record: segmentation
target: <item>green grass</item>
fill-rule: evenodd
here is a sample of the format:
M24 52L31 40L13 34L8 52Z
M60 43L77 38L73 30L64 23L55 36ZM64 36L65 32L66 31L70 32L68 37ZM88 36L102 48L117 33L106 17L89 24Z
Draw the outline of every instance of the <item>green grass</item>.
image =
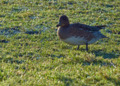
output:
M100 1L94 0L66 0L68 1L62 0L0 0L0 86L59 86L120 86L120 4L120 0L98 0ZM56 26L59 20L59 16L66 14L69 18L71 23L75 23L78 22L90 25L105 25L109 26L104 30L100 31L110 39L103 39L93 44L89 45L89 52L85 52L85 45L80 45L80 50L76 50L77 46L72 46L65 43L59 40L56 33L56 29L57 30ZM38 34L27 34L26 31L36 31Z

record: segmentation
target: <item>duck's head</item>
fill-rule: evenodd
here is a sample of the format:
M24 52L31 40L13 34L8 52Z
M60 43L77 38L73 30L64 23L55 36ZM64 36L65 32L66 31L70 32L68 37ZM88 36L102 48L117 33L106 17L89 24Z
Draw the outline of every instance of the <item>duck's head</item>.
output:
M61 26L59 27L65 27L69 26L69 20L67 16L66 15L62 15L59 19L59 24L58 22L57 27Z

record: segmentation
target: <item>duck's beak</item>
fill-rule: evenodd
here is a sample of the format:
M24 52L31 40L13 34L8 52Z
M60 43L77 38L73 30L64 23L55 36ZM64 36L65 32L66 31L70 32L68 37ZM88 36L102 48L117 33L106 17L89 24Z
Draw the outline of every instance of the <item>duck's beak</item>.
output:
M59 24L56 25L56 27L62 26L61 25L60 21Z
M56 27L59 27L61 25L57 24Z

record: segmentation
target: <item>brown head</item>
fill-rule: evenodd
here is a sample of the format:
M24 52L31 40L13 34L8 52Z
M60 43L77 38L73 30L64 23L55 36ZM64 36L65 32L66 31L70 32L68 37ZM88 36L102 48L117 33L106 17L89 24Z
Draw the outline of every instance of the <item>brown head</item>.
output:
M69 20L67 16L66 15L62 15L59 19L59 25L58 23L57 27L62 26L60 27L65 27L69 26Z

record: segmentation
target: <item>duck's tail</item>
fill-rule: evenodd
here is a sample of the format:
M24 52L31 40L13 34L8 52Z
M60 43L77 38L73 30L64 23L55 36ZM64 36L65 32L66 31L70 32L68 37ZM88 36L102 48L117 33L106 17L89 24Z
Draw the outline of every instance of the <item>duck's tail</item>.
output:
M101 37L104 38L108 38L110 37L106 37L106 36L102 34Z
M99 30L104 29L105 29L106 25L99 25L101 26L96 26Z

